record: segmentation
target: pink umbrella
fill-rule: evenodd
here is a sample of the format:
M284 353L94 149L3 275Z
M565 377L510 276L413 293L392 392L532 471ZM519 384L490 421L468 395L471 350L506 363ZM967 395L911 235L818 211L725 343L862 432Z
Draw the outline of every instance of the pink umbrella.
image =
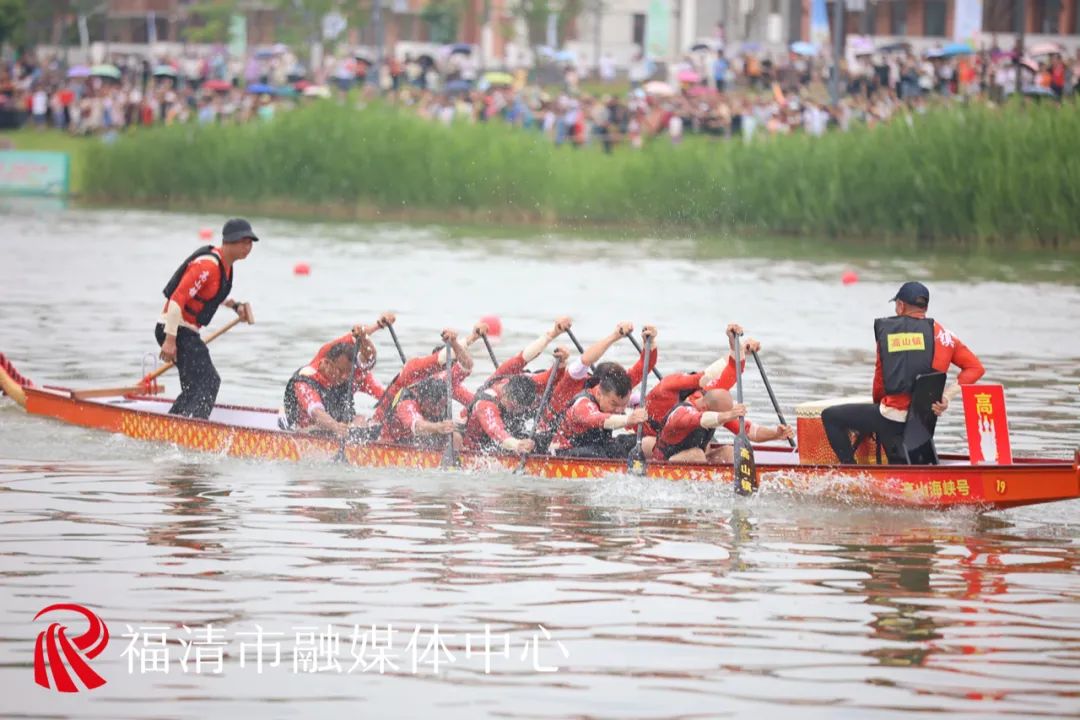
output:
M692 70L683 70L677 74L677 80L681 83L696 83L700 82L701 78L699 74Z
M1029 52L1030 55L1034 57L1045 55L1058 54L1062 54L1064 51L1061 45L1051 42L1044 43L1039 43L1032 46Z

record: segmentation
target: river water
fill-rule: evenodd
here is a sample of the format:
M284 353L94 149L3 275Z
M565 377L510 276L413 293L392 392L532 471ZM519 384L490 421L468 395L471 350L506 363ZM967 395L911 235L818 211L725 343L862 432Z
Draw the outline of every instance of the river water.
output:
M0 714L6 717L192 718L227 717L656 718L748 716L893 717L929 711L956 717L1077 715L1080 711L1080 502L986 514L902 511L775 495L736 502L729 487L612 477L583 483L437 471L426 473L250 462L183 451L30 417L0 398ZM612 237L428 226L323 224L254 219L262 241L238 268L234 296L252 301L258 322L235 330L213 345L225 402L277 406L286 379L322 342L388 308L398 312L398 336L409 351L426 351L447 324L465 331L480 315L499 313L507 331L496 353L505 358L566 312L585 343L623 319L659 325L662 369L701 367L716 357L726 322L738 321L765 344L762 355L787 413L802 400L867 392L873 365L871 323L903 280L921 278L932 287L932 313L982 356L989 381L1006 384L1015 451L1066 458L1080 442L1080 292L1077 259L1046 256L889 255L882 250L827 248L812 242L673 237ZM37 382L79 386L126 384L139 377L167 275L221 217L9 205L0 211L0 350ZM34 639L51 620L65 623L74 637L86 624L72 613L33 617L49 604L72 602L89 607L105 621L113 638L91 665L108 683L90 692L59 694L33 685ZM939 449L963 451L961 412L952 411L939 424ZM747 378L752 417L768 422L771 414L760 380ZM388 381L398 365L388 338L379 336L380 377ZM862 280L844 287L839 275L850 267ZM310 277L292 275L298 261L311 263ZM611 356L628 362L630 348L617 345Z

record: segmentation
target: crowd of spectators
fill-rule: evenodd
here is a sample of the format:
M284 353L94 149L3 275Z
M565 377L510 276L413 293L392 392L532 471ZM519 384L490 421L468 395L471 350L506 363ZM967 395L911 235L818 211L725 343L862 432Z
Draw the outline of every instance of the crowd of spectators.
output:
M503 122L543 133L555 143L576 147L595 142L609 152L620 145L636 148L659 136L677 145L688 134L744 139L797 132L815 135L863 124L871 126L939 104L973 101L1000 104L1019 82L1023 96L1054 101L1076 92L1080 71L1080 51L1071 63L1061 49L1016 61L1013 54L998 50L917 54L899 45L855 57L840 64L840 103L827 103L832 64L810 54L786 53L780 58L753 51L730 55L721 50L700 49L663 69L639 56L620 79L607 55L599 62L598 77L586 76L571 61L560 64L553 82L537 84L535 71L482 72L468 52L390 60L378 66L362 57L328 58L312 71L301 66L288 48L279 45L236 60L223 52L201 57L110 57L111 63L92 67L66 65L61 58L26 54L16 62L0 66L0 112L41 128L53 127L78 135L111 135L130 127L191 122L206 124L263 121L300 103L359 97L363 103L378 96L436 122Z

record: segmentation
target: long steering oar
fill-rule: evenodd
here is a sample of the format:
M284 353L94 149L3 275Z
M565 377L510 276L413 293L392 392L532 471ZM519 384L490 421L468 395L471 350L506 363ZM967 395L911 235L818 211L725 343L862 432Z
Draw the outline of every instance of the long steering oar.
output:
M351 360L349 374L347 379L349 396L349 405L352 406L354 389L353 385L356 371L357 358L361 351L361 339L358 335L355 340ZM338 451L335 457L335 462L341 462L345 460L345 451L347 442L350 434L347 432L341 437Z
M744 496L751 495L757 490L758 482L752 446L746 433L745 416L739 416L738 433L734 441L733 473L735 492ZM735 366L737 394L736 402L742 405L743 401L741 347L740 334L734 333Z
M451 344L448 340L445 344L446 360L447 388L447 404L446 419L452 421L453 413L453 352ZM451 467L455 465L454 434L452 429L448 436L446 448L443 456L442 463L443 467Z
M769 396L777 415L781 425L788 426L777 400L757 351L751 350L752 355L756 363ZM787 439L792 448L796 447L795 439L791 438Z
M627 465L628 473L643 476L646 470L646 459L642 447L644 423L648 421L647 415L645 420L637 426L635 446L629 455ZM647 336L644 345L644 361L641 385L641 397L642 407L645 407L645 399L647 395L647 389L649 373L649 365L651 357L651 344L652 338Z
M120 387L88 389L73 391L71 396L75 399L85 399L143 393L148 392L151 388L153 381L175 366L175 362L169 362L144 376L137 385ZM238 317L230 321L225 325L212 333L204 340L204 344L208 345L216 339L227 332L238 324L242 322L242 318Z
M529 434L528 439L534 442L537 435L541 419L548 405L553 392L554 382L558 373L559 359L556 357L553 363L537 410L534 419L533 425ZM524 454L515 470L515 474L519 474L524 471L528 456Z
M403 365L406 364L406 357L397 336L392 323L388 323L386 326L389 332L398 354Z
M633 335L626 335L636 350L640 355L642 352L642 347ZM654 365L651 369L652 372L658 380L663 380L663 375ZM646 355L645 363L648 364L650 355ZM647 370L645 374L648 374Z

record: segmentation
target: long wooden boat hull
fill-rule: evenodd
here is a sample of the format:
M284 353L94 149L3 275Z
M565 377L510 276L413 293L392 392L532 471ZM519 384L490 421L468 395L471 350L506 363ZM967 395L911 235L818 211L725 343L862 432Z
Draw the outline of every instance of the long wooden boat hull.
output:
M756 449L758 471L763 492L815 495L898 506L941 508L964 506L986 509L1000 509L1080 497L1080 450L1072 461L1024 459L1010 465L971 465L964 456L944 456L940 466L840 465L799 465L797 456L788 447L762 447ZM165 414L171 400L137 396L79 399L65 388L26 388L27 412L76 425L120 433L136 439L174 444L185 448L243 458L289 461L331 459L338 455L339 443L333 439L278 430L275 410L218 405L208 421ZM349 464L368 467L439 468L442 452L381 444L348 444L343 457ZM574 479L597 478L627 472L623 461L575 459L536 455L527 459L524 472L537 477ZM648 478L732 483L732 466L650 462L645 473ZM460 466L467 471L511 471L519 464L516 457L460 453Z

